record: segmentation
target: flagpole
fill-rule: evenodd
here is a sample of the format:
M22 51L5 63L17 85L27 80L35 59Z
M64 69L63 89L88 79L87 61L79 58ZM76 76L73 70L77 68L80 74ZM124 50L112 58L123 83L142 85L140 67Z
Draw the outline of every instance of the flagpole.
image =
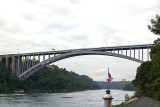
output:
M108 90L110 90L110 81L108 81ZM108 69L108 74L109 72L109 67Z
M110 84L108 79L108 88L106 92L106 94L110 94ZM109 67L108 69L108 75L109 73Z

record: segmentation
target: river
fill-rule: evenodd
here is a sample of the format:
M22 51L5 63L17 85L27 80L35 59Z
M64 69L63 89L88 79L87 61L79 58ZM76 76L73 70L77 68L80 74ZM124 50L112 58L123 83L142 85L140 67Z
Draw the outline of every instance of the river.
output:
M105 93L105 90L103 89L99 90L90 90L78 92L64 93L39 93L25 94L27 93L21 94L0 94L0 107L104 107L103 97ZM113 105L120 104L124 99L125 94L128 94L129 96L134 94L134 91L125 91L112 89L111 92L111 94L113 98L112 103Z

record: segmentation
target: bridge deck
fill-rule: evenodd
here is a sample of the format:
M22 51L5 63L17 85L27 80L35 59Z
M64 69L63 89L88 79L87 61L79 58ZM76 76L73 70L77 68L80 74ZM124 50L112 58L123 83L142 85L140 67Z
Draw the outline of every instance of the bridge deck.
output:
M34 56L41 55L46 55L51 54L49 55L54 54L61 54L68 53L72 51L80 51L84 50L97 51L109 51L124 50L128 50L133 49L131 50L138 49L146 49L151 47L152 46L154 45L152 44L145 44L141 45L132 45L120 46L106 47L92 48L88 48L76 49L64 50L50 51L40 52L26 53L15 54L15 56L31 56L36 55Z

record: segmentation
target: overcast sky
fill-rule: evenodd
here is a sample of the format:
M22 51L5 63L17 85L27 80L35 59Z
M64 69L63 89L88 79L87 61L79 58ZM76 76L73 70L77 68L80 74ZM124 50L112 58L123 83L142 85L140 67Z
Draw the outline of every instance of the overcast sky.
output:
M48 51L52 49L60 50L65 49L83 48L98 47L111 46L143 44L153 43L157 36L152 34L148 29L146 25L150 24L150 19L155 18L156 14L160 13L160 0L0 0L0 54L20 53L42 51ZM137 68L140 64L136 62L118 58L105 56L80 56L63 60L55 63L57 66L71 70L79 74L83 74L87 75L97 81L104 81L107 77L107 68L110 68L110 72L115 81L123 79L131 80L135 78Z

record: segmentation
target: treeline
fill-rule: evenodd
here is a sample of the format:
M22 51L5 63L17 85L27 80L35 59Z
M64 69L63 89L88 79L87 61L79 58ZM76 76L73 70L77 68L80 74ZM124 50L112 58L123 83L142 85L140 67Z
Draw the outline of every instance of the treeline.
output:
M136 87L136 92L135 96L137 97L141 97L144 96L152 98L160 101L160 38L158 38L158 39L154 41L154 45L151 48L150 56L151 60L143 63L138 67L136 77L134 81L133 79L133 82ZM157 14L155 19L151 19L151 24L153 25L148 25L149 30L155 34L156 34L160 35L160 16L158 15Z
M14 90L18 90L22 88L22 84L21 83L17 77L17 76L11 73L1 61L0 64L0 93L5 93L14 92Z
M132 82L131 82L124 87L123 88L122 90L129 91L135 91L136 89L136 88Z
M131 81L113 81L111 82L110 83L110 89L117 89L129 91L134 91L135 89L135 87ZM101 82L97 81L97 82L100 86L102 89L107 89L108 87L108 83L106 82Z
M44 67L44 68L38 71L31 76L27 79L25 81L21 81L14 75L1 63L0 64L0 93L10 93L20 90L24 90L24 92L65 92L78 91L94 89L100 89L100 86L90 78L87 76L83 75L79 75L73 72L70 72L68 71L64 68L59 68L58 66L52 65L48 67Z

